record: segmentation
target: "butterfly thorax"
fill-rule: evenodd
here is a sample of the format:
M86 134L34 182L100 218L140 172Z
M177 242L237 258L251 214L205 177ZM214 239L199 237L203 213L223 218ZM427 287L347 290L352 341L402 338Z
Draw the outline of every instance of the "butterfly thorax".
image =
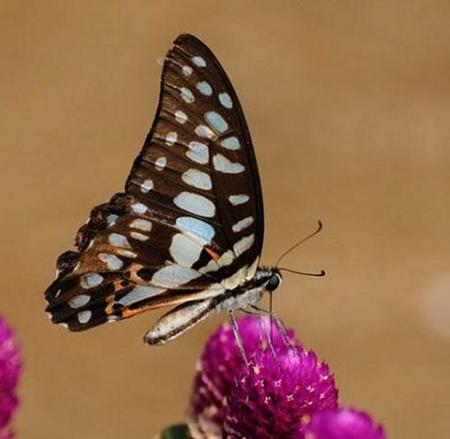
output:
M244 310L252 305L256 305L260 300L265 292L273 292L280 285L281 279L281 275L279 271L276 267L261 267L256 270L255 276L243 285L227 292L223 295L215 298L215 300L212 306L219 311L231 311Z

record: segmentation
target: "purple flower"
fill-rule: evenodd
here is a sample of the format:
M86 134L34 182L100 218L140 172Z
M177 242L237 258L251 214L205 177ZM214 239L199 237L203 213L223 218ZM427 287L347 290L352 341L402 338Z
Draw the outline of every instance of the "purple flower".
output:
M14 435L12 431L8 429L9 430L1 430L0 433L0 439L14 439Z
M251 367L241 367L237 382L230 393L227 400L228 404L225 413L224 429L228 438L251 438L256 437L261 439L280 438L302 438L302 423L305 418L320 410L333 409L337 406L337 391L333 377L330 373L327 365L318 361L314 352L305 350L300 347L285 347L277 349L276 356L269 350L259 352L254 356Z
M237 375L243 366L243 358L238 348L232 328L229 323L220 326L210 338L199 361L194 381L193 391L189 413L189 425L194 437L222 437L222 429L228 396L236 381ZM273 349L285 348L287 343L299 346L299 342L295 340L293 332L289 329L284 337L275 325L268 316L262 317L247 316L238 320L239 331L247 356L251 359L258 352L271 351L270 338Z
M18 347L13 337L13 332L0 316L0 439L12 437L8 430L4 428L10 420L13 413L16 409L18 404L16 389L21 368L21 364Z
M374 424L369 414L349 408L341 408L337 410L329 410L315 413L306 428L306 439L385 439L385 435L382 426Z

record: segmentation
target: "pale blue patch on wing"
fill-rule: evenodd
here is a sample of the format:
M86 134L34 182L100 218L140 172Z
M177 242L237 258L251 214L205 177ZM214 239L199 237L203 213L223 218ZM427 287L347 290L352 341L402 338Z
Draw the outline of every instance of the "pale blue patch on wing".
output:
M92 316L92 312L89 310L85 310L77 313L77 318L80 324L83 324L88 323Z
M191 58L194 64L200 67L206 67L206 61L200 56L195 56Z
M208 147L204 144L200 142L193 141L188 144L189 149L186 153L186 156L190 158L193 161L200 164L207 164L209 160L209 151Z
M196 169L190 168L182 174L182 180L187 184L196 188L204 190L208 190L212 189L212 182L210 177L207 173L200 171Z
M153 274L152 279L152 283L157 286L164 288L174 288L187 283L201 276L201 273L193 269L176 264L175 264L164 267Z
M235 195L230 195L228 198L231 204L235 206L243 204L249 201L250 197L246 194L237 194Z
M188 66L189 65L185 65L182 67L182 71L185 76L189 76L191 75L193 71L192 67Z
M181 98L187 103L193 103L195 100L193 93L188 88L184 87L183 87L180 89L181 93Z
M124 306L128 306L132 304L160 294L165 290L157 287L139 285L135 287L130 292L114 303L118 303Z
M198 237L204 241L210 244L215 234L214 228L209 224L201 220L192 217L185 216L177 218L176 223L177 227L189 233Z
M90 301L91 297L92 296L88 295L80 294L81 295L77 295L70 299L68 303L70 307L75 309L81 307L85 305Z
M230 109L233 107L233 103L231 98L229 94L225 92L219 94L219 100L222 106L223 106L228 109Z
M125 248L131 248L131 247L127 239L124 235L116 233L111 233L108 239L110 244L114 246Z
M118 270L122 268L123 266L123 261L115 255L114 254L104 253L98 253L100 254L98 256L100 260L106 264L108 269L113 270Z
M196 134L200 137L206 138L213 139L217 136L215 134L208 126L204 125L198 125L194 130Z
M184 210L200 216L213 218L215 215L216 209L214 204L207 198L201 195L189 192L182 192L174 198L174 204L178 207Z
M214 154L213 161L214 169L222 173L235 174L243 172L246 168L241 164L236 162L232 162L226 157L221 154Z
M203 245L195 241L187 235L180 233L178 233L173 236L171 245L169 249L170 254L172 258L177 264L188 267L192 267L198 260L203 249Z
M114 214L109 214L106 219L108 227L114 225L118 217L118 215Z
M211 95L213 91L212 88L209 83L205 81L200 81L202 82L197 83L196 87L202 94L206 96L210 96Z
M144 204L140 203L134 203L131 207L133 211L134 212L138 214L144 214L148 209Z
M233 136L228 138L227 138L222 141L221 144L224 148L231 150L238 150L240 147L241 146L239 141L237 137Z
M205 119L211 127L220 133L221 133L225 132L228 128L228 124L227 123L224 119L218 112L214 111L210 111L205 113Z
M92 274L87 274L82 276L80 279L80 284L82 288L87 289L96 287L102 283L104 278L100 275L96 273L90 273Z

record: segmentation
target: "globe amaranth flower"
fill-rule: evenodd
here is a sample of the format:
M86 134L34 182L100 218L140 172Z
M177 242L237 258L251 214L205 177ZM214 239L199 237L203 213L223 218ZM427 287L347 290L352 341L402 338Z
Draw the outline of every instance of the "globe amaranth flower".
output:
M380 425L376 425L368 414L351 408L341 408L337 410L329 410L315 413L312 417L310 422L306 428L306 439L385 439L385 435L383 429Z
M314 352L305 350L300 347L284 347L278 349L275 354L269 350L258 352L254 357L250 367L242 366L237 380L228 397L225 412L224 430L227 438L257 438L261 439L282 438L303 438L302 432L304 420L317 411L337 408L337 391L334 380L326 364L319 362Z
M210 338L206 345L201 358L197 365L197 371L195 376L189 414L189 424L192 435L196 437L221 438L227 398L231 389L234 388L238 372L244 366L243 357L237 345L231 324L225 324L220 326ZM247 316L238 320L239 333L247 356L251 360L256 353L270 351L285 347L289 344L299 346L299 342L295 340L293 332L287 329L285 333L280 331L278 327L269 316L259 317Z
M0 433L0 439L14 439L14 435L12 431L13 430L8 429L6 430L1 430Z
M0 439L12 437L6 427L18 405L17 391L17 385L21 368L19 349L13 337L13 333L11 329L0 316Z

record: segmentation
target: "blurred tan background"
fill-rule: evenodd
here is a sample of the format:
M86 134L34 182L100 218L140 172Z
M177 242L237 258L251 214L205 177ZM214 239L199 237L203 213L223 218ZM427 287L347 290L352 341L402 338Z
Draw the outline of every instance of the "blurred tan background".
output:
M450 190L450 3L446 1L404 0L205 1L98 1L0 0L0 14L1 252L1 286L0 310L14 326L23 345L26 368L21 386L22 408L15 421L19 438L148 438L162 426L183 418L195 363L210 332L225 316L211 320L164 348L146 348L140 338L157 316L157 312L77 335L50 324L44 312L43 292L53 277L56 257L72 245L74 233L94 206L120 190L151 123L157 101L161 66L156 63L179 33L188 31L200 37L214 50L231 77L243 104L255 143L264 188L267 228L263 262L272 263L289 245L312 230L318 217L326 223L323 233L290 256L284 265L301 270L327 269L328 277L321 279L287 276L275 299L276 313L295 329L303 341L329 363L336 376L342 402L371 411L386 427L390 438L448 438L450 429Z

